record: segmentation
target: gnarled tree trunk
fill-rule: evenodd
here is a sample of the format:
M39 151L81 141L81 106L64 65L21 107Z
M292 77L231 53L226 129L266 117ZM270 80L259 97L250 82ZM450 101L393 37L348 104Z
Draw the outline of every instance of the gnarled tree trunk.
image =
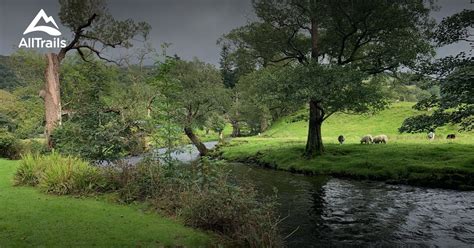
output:
M42 92L42 96L44 97L45 115L45 119L46 123L45 128L45 137L49 148L53 148L54 145L51 138L51 135L54 129L57 125L61 125L61 106L60 91L59 72L59 68L60 60L57 54L53 53L46 54L47 66L45 72L45 81L44 88Z
M322 141L322 137L321 128L323 121L324 113L321 102L313 100L309 100L309 105L310 109L309 110L310 114L307 141L305 151L305 157L310 158L317 154L324 154L324 147Z
M187 127L184 128L185 133L198 150L201 156L203 156L207 155L208 151L208 150L206 147L194 133L192 129L193 128Z

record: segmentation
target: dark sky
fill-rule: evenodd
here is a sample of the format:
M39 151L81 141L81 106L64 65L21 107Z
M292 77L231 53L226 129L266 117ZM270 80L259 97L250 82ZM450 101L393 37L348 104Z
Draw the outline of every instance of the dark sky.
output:
M188 59L195 57L210 63L217 64L219 59L219 48L216 44L216 40L223 34L254 19L254 15L251 6L251 0L109 0L109 9L116 19L132 18L136 21L145 21L152 25L150 40L155 48L159 48L163 42L173 43L172 47L167 50L169 54L177 53L181 58ZM44 9L46 13L54 18L66 39L70 38L70 34L66 32L66 28L62 27L57 16L59 9L59 4L57 0L0 0L0 54L8 55L16 50L23 32L40 9ZM473 0L437 0L437 4L441 7L441 11L432 14L437 20L467 8L474 8ZM446 48L439 51L442 55L456 53L461 49L466 49L467 43Z

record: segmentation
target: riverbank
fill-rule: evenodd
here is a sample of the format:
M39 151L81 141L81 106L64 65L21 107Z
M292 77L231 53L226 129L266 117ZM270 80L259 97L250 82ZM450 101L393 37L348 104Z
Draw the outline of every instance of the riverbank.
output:
M106 197L90 198L79 198L63 196L46 195L31 187L14 187L12 181L18 162L0 159L0 211L0 245L6 247L41 246L52 247L59 246L108 247L153 246L174 247L178 246L185 247L201 247L210 245L212 239L205 233L185 227L181 224L153 213L138 205L120 205L108 201Z
M422 113L411 108L414 103L395 103L390 108L375 115L369 116L338 114L333 115L323 125L323 141L325 145L326 153L322 156L309 160L302 157L305 146L307 127L306 114L304 110L282 119L272 125L272 127L260 136L233 139L229 144L220 148L217 155L226 160L257 164L266 167L282 170L313 175L317 174L365 180L374 180L392 183L465 190L474 190L474 132L458 133L456 127L450 126L437 129L435 141L428 141L425 134L399 134L397 129L406 117ZM359 145L359 139L366 134L386 134L389 139L388 144ZM448 141L444 138L450 133L455 133L457 137L454 141ZM345 144L341 145L337 143L337 137L342 134L346 139Z
M446 144L435 144L427 145L407 144L373 145L368 146L360 145L342 145L330 144L326 145L326 155L309 160L303 158L304 141L293 140L246 138L244 139L235 139L228 145L219 149L220 157L232 161L251 163L270 168L311 175L326 175L365 180L373 180L412 185L467 190L474 190L474 145Z

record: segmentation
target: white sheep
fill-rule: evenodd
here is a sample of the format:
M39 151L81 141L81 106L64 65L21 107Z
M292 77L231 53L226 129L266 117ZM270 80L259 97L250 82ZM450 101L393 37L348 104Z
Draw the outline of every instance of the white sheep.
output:
M362 137L360 141L361 144L371 144L373 139L371 135L366 135Z
M435 133L431 131L432 132L429 132L427 136L430 141L433 140L434 140L435 136Z
M373 137L372 143L379 144L377 143L382 143L386 144L388 142L388 138L387 136L382 134L383 135L380 135Z

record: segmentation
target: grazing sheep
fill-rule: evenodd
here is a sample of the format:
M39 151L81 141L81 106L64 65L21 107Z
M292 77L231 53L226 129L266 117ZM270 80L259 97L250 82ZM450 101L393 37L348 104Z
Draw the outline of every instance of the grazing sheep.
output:
M387 136L382 134L383 135L380 135L373 137L372 143L378 144L379 143L387 144L386 143L388 142L388 138Z
M430 141L433 140L434 140L435 136L435 134L432 130L431 132L429 132L427 136Z
M371 135L365 135L367 136L363 136L360 141L361 144L371 144L373 139Z
M342 145L344 143L345 139L343 135L340 135L338 138L339 143Z
M455 134L448 134L446 139L455 139L456 138Z

